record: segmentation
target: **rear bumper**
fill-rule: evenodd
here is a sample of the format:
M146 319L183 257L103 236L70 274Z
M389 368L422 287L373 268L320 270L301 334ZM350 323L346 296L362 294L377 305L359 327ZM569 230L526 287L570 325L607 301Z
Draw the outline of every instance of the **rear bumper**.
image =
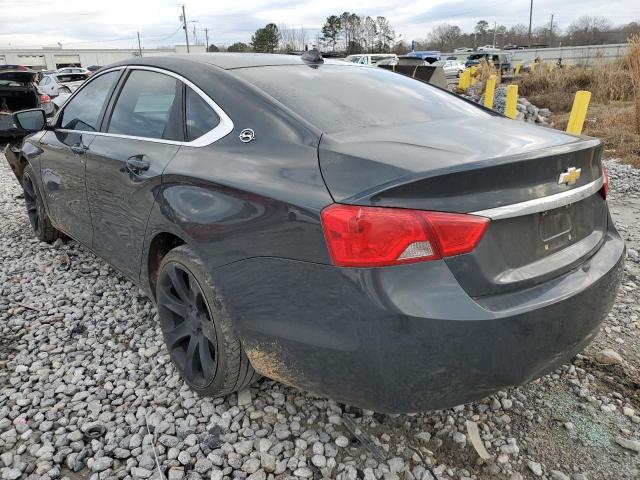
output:
M449 407L482 398L500 389L524 383L551 371L583 349L596 335L602 320L613 304L623 269L625 246L615 229L611 227L601 248L580 267L562 276L519 292L473 299L464 292L443 262L437 261L378 269L347 269L295 261L269 258L249 259L215 270L214 277L254 367L266 376L339 401L382 412L413 412Z

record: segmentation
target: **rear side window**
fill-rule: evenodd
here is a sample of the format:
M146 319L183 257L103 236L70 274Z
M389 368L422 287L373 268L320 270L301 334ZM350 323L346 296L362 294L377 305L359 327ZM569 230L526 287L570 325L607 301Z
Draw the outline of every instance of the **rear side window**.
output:
M120 74L120 71L112 71L99 76L85 86L69 103L63 111L60 126L62 128L67 129L87 131L97 131L100 114L107 99Z
M464 117L485 118L491 114L449 93L425 83L400 74L376 68L363 68L347 64L339 65L326 64L319 66L273 66L239 69L233 72L258 87L323 131L329 133L351 130L364 127L376 127L428 122L436 120Z
M144 70L134 70L129 75L115 103L108 128L109 133L121 134L141 137L172 140L183 140L181 129L181 101L179 93L182 84L176 79L168 75Z
M207 102L191 88L186 86L185 111L187 141L191 141L197 139L217 126L220 122L220 118Z

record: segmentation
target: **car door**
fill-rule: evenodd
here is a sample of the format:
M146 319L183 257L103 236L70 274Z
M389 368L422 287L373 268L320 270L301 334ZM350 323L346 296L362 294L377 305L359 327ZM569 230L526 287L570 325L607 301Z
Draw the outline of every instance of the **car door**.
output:
M92 143L87 153L86 185L94 230L93 249L131 279L136 280L139 274L139 263L147 220L154 202L154 196L160 182L163 170L177 152L184 139L183 105L182 101L184 84L172 74L141 68L128 69L128 75L114 99L103 124L103 131Z
M113 71L96 77L74 96L57 117L54 129L46 131L39 141L42 149L41 162L41 174L45 200L51 220L57 228L87 246L91 246L93 234L91 218L88 205L85 184L86 152L95 137L93 133L97 131L106 105L121 72Z

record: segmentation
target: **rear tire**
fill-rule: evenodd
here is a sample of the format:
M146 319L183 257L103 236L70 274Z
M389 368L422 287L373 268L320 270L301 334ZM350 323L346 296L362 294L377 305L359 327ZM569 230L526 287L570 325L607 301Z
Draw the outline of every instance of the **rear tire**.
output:
M26 208L30 223L34 233L38 239L44 242L51 243L60 237L60 232L52 225L47 213L35 180L35 175L31 166L27 165L24 169L22 179L22 184Z
M165 255L161 262L156 287L156 297L161 329L171 358L181 376L190 387L199 394L205 396L221 397L242 389L260 378L251 365L233 328L232 323L223 306L221 300L203 263L188 247L183 245L175 248Z

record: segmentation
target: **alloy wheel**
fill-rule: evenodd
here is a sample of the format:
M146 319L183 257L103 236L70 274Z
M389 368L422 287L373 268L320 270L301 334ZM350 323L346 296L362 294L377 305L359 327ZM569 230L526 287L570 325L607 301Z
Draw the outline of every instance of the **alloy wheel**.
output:
M217 336L211 313L201 288L193 274L184 266L176 262L170 262L165 265L160 274L158 281L158 309L161 326L171 358L183 377L190 383L200 388L208 387L215 377L217 366Z

